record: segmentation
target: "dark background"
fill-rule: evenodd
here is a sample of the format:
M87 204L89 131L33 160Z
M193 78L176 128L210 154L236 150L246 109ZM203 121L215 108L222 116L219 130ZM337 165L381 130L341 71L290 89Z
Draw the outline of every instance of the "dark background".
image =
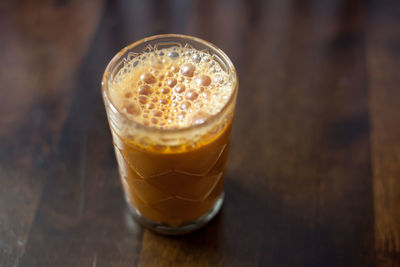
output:
M400 266L400 1L280 1L243 0L219 1L87 1L69 0L48 1L21 0L0 2L0 266L364 266ZM222 212L204 229L186 236L171 238L160 236L140 227L127 216L100 90L102 72L113 55L123 47L141 38L160 33L185 33L211 41L227 53L237 68L240 84L226 184L226 200Z

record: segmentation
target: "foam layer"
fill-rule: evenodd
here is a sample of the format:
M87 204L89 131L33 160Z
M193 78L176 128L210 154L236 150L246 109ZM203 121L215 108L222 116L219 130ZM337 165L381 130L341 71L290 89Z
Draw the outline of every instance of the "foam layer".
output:
M173 47L144 53L124 65L115 76L109 87L110 95L113 103L125 114L139 123L165 129L186 127L204 122L208 118L217 113L225 106L233 91L233 83L230 76L223 70L218 62L209 54L190 48Z

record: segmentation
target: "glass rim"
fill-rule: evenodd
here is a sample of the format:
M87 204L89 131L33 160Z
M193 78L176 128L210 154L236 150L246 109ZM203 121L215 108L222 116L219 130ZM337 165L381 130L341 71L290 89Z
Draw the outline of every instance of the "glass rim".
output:
M203 128L211 124L219 118L220 114L223 114L234 101L238 90L238 79L236 69L228 56L219 48L213 44L200 38L188 35L180 34L159 34L143 38L123 48L113 56L107 65L103 74L101 84L103 97L106 103L112 111L122 117L137 129L139 130L150 131L154 133L179 133ZM119 62L127 51L141 44L157 39L161 39L164 38L170 38L187 39L192 40L198 43L201 43L210 48L218 52L227 65L229 74L233 76L233 90L228 100L218 113L214 114L207 118L204 122L183 127L162 129L155 126L149 125L147 126L129 117L114 104L109 94L108 82L112 74L112 70Z

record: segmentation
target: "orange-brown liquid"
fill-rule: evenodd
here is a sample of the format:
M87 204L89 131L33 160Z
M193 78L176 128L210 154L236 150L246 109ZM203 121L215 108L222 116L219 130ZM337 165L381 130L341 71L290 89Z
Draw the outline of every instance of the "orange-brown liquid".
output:
M147 137L139 131L132 131L127 124L124 132L111 127L122 182L127 199L143 216L153 221L167 224L171 226L178 226L194 220L205 214L211 209L222 193L225 170L230 141L231 117L224 122L218 121L214 131L199 131L195 140L190 139L173 145L163 143L161 134L157 140L145 141ZM191 49L176 49L153 52L144 55L139 63L130 62L118 73L110 89L110 93L115 105L130 118L140 124L160 129L181 129L201 124L221 110L232 93L232 84L227 73L207 54ZM182 136L184 140L188 136Z
M210 210L222 192L226 165L230 142L231 122L214 140L195 149L186 151L176 147L176 152L165 153L156 147L145 149L138 147L127 139L122 138L113 132L114 143L122 182L127 198L140 213L153 221L166 223L172 226L176 226L196 219Z

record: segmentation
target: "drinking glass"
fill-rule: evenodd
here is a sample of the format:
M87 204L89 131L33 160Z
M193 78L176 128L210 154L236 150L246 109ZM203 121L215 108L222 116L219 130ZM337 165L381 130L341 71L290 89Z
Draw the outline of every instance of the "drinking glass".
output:
M137 221L154 231L164 234L181 234L190 232L201 227L211 220L220 210L224 198L223 187L227 160L230 143L230 136L238 87L238 82L235 69L232 63L225 53L214 45L208 42L195 37L175 34L167 34L154 36L140 40L124 48L114 56L106 68L102 80L102 94L111 131L121 181L123 186L125 197L132 214ZM110 87L119 70L126 64L134 64L135 59L146 53L172 47L172 46L191 48L204 52L214 59L229 76L232 92L227 101L218 113L210 116L200 123L188 126L165 129L142 124L127 116L118 106L114 104L110 95Z

